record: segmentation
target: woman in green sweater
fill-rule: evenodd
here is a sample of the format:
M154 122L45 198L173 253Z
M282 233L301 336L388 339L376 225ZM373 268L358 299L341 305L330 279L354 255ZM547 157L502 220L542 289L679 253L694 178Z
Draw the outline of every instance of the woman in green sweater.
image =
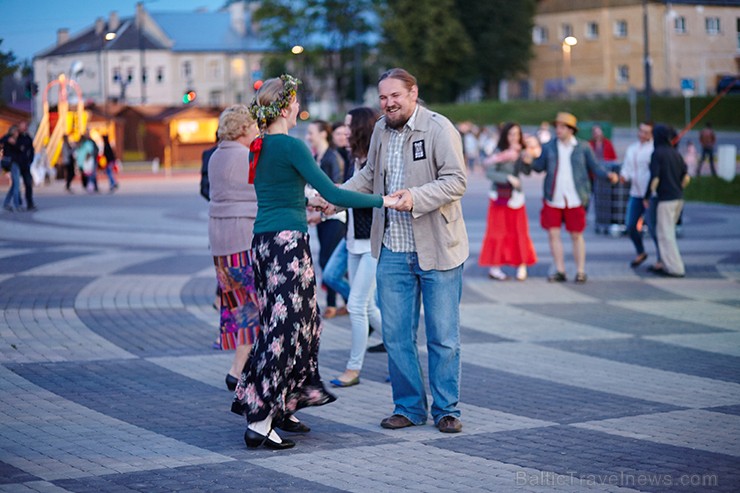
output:
M295 93L299 81L288 75L266 81L258 91L249 107L263 134L251 145L250 180L254 182L258 204L252 247L253 265L262 326L249 361L237 387L232 411L246 416L248 424L244 439L249 448L263 446L274 449L292 448L296 443L276 435L274 427L287 431L306 432L310 430L292 415L300 408L326 404L336 399L325 388L319 375L317 358L321 325L316 296L316 283L307 234L306 204L316 206L327 205L319 196L307 202L304 193L305 184L311 184L328 202L344 207L380 207L392 205L398 199L347 191L337 188L316 163L306 145L301 140L288 136L288 130L295 126L299 108Z

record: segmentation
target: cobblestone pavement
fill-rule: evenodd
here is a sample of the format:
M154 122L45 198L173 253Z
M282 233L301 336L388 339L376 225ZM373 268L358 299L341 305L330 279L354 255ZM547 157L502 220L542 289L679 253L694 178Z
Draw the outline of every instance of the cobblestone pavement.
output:
M64 194L59 183L38 190L38 213L0 213L0 491L78 492L99 491L143 492L240 490L245 491L565 491L740 491L740 208L688 204L680 246L687 264L686 279L660 279L627 267L633 253L628 240L587 233L589 284L550 285L543 280L551 265L546 240L537 220L541 179L528 179L530 226L540 260L527 282L491 282L475 261L485 225L487 184L478 176L471 178L464 204L472 251L466 267L462 314L463 370L461 404L464 432L457 435L443 435L430 425L395 431L381 429L378 422L393 410L385 354L368 354L360 386L337 390L338 402L299 413L313 432L296 436L297 446L286 453L246 449L242 438L245 420L229 412L231 396L222 383L232 355L210 349L217 332L217 315L211 306L216 282L207 248L205 203L198 197L196 176L176 176L169 179L124 179L120 194ZM325 381L341 372L348 356L350 334L347 316L325 322L320 361Z

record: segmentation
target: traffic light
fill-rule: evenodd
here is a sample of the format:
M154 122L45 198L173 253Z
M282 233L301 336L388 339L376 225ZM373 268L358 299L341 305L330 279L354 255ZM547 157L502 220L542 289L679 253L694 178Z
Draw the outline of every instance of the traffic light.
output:
M196 91L192 90L187 90L183 95L183 96L182 100L184 104L188 104L194 102L197 96Z

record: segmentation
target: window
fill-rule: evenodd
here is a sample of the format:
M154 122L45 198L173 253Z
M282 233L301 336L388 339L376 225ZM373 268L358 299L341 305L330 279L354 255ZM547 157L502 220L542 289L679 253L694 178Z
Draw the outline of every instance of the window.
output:
M158 67L157 68L157 73L156 77L157 83L163 83L164 81L164 67L160 67L162 66Z
M146 84L147 80L147 75L148 75L146 67L142 67L142 71L141 75L142 79L142 84Z
M533 40L534 44L539 45L548 43L548 28L541 26L535 26L533 30Z
M121 71L120 67L113 67L112 72L112 79L115 84L121 80Z
M683 16L677 16L674 21L674 28L676 33L680 34L684 34L687 32L686 25L686 18Z
M707 17L705 20L706 33L709 35L716 35L720 33L720 17Z
M623 20L617 20L614 25L614 31L615 37L620 38L627 38L628 32L627 21Z
M598 39L599 35L599 27L598 23L594 22L588 22L586 25L586 33L585 35L587 39L592 39L590 40Z
M217 91L211 91L209 94L209 105L212 106L218 106L222 105L223 95L222 91L221 91L215 90Z
M573 30L572 25L568 23L564 23L561 27L561 39L565 39L566 37L573 36Z
M220 79L222 75L221 62L217 60L212 60L208 62L208 67L209 75L214 79Z
M737 50L740 51L740 18L737 18L736 21L737 41Z
M132 82L132 81L134 77L134 72L133 67L129 67L127 70L127 78L126 78L128 83Z
M629 67L626 65L619 65L617 68L617 76L616 74L617 83L625 83L629 82Z
M183 77L188 79L192 77L192 65L190 61L184 61L182 64L182 75Z

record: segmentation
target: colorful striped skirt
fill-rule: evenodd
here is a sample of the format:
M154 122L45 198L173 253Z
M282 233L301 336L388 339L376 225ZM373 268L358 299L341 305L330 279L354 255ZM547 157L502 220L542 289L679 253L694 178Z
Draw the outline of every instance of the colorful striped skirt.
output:
M259 318L259 308L256 302L256 293L254 285L254 275L250 258L249 252L246 251L224 256L214 256L214 264L216 272L221 302L220 315L220 336L221 350L233 350L242 345L253 345L256 340L260 329Z
M299 231L281 231L274 233L255 234L253 240L253 254L255 274L255 285L259 299L262 325L248 362L237 386L232 411L246 416L249 422L261 421L271 416L275 421L306 406L319 406L334 401L335 397L326 390L321 380L318 367L319 340L322 328L316 297L316 283L307 234Z

